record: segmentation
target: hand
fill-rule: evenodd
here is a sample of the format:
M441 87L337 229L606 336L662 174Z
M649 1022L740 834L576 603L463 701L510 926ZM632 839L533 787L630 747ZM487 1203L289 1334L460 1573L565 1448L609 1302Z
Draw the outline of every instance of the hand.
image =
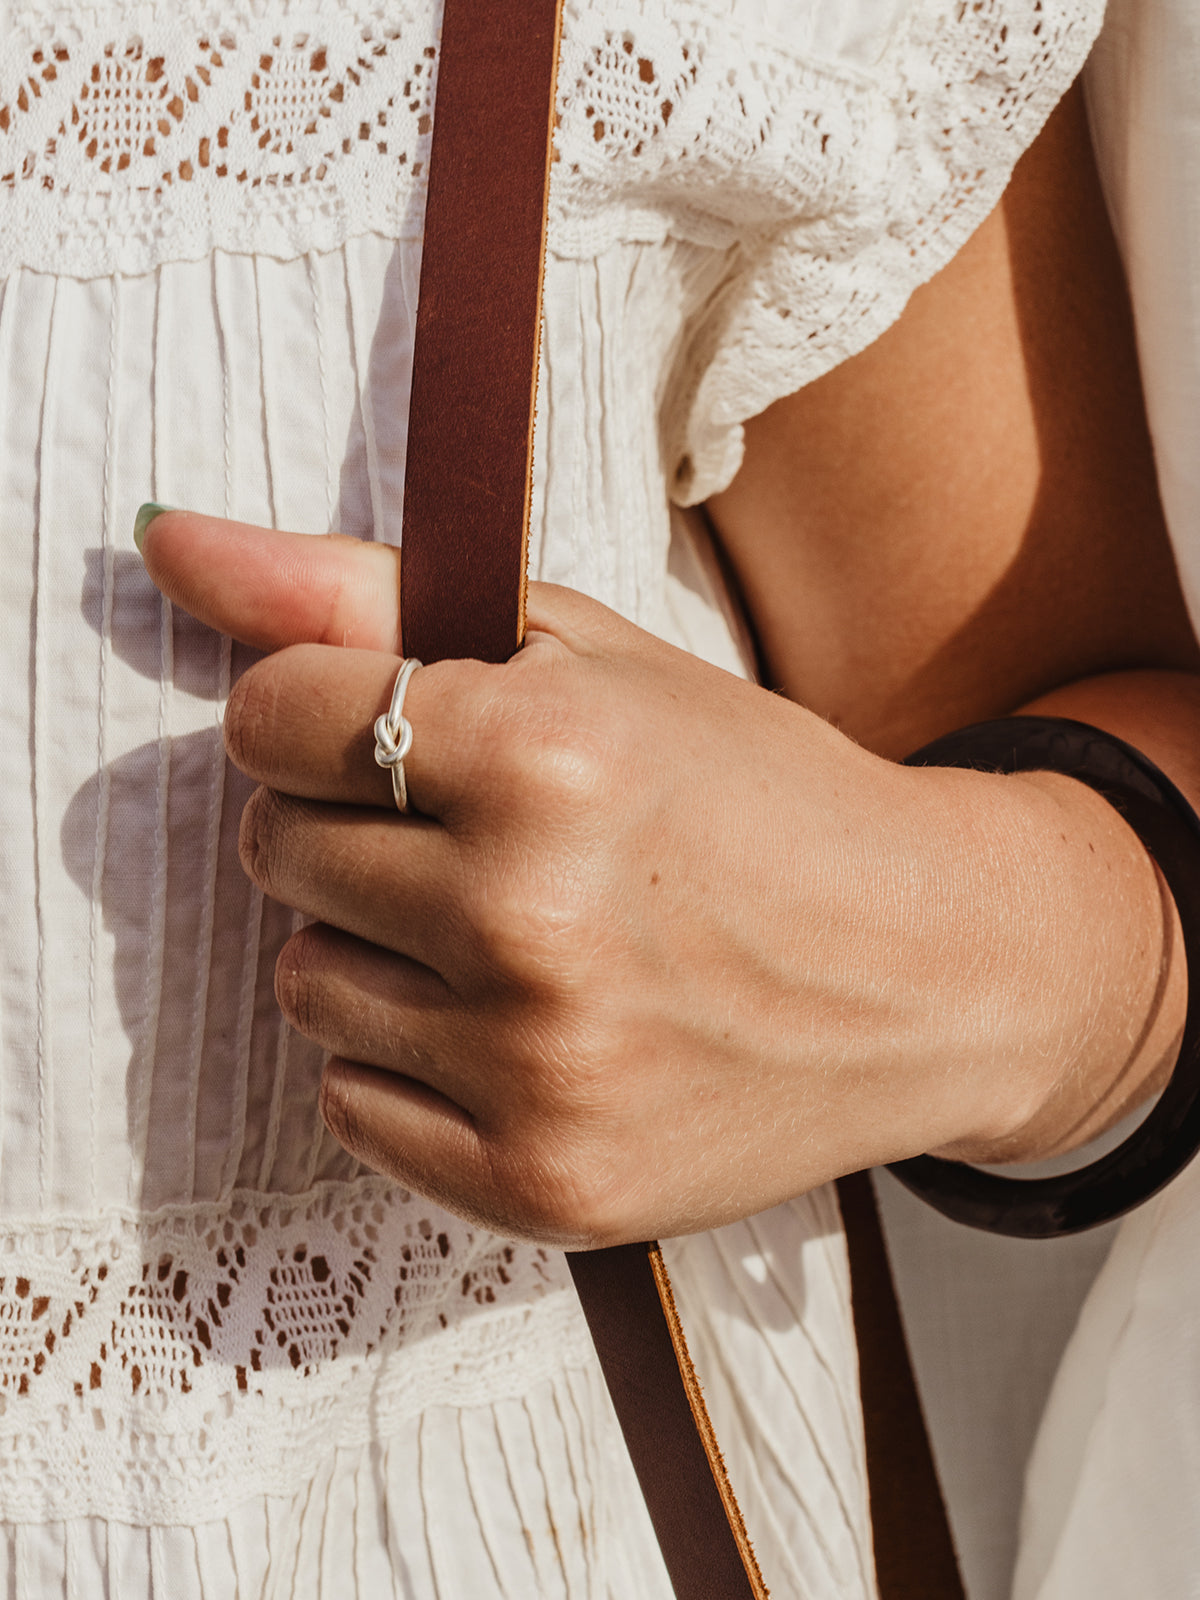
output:
M206 622L273 650L235 685L224 721L230 757L260 785L242 820L242 860L264 891L318 920L291 939L279 958L276 993L289 1021L330 1050L321 1110L334 1134L363 1161L491 1228L575 1247L700 1229L761 1209L847 1170L933 1148L997 1150L1042 1106L1063 1039L1062 990L1045 984L1057 883L1113 812L1068 780L1010 780L954 771L908 771L857 747L816 716L665 645L580 594L533 584L528 645L505 666L444 662L414 675L405 709L416 735L405 766L413 817L395 813L388 776L373 763L373 720L387 705L397 669L397 556L387 548L250 530L179 512L153 521L143 551L154 581Z

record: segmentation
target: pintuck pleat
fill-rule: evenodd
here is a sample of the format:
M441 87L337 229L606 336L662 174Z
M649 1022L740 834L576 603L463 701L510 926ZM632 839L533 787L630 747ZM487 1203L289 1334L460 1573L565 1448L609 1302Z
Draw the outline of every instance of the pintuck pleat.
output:
M251 888L237 861L237 825L251 786L225 762L219 725L231 686L253 653L216 636L160 597L131 543L135 511L147 499L246 521L399 543L419 245L369 236L285 262L219 252L137 276L77 280L18 271L0 286L0 492L8 565L0 593L0 887L0 1496L0 1595L87 1600L346 1600L485 1600L665 1600L670 1590L560 1256L489 1237L361 1170L323 1128L316 1107L322 1052L283 1026L273 996L274 963L298 919ZM533 576L576 586L680 644L738 667L717 603L692 560L667 556L674 536L656 422L687 323L725 269L720 253L685 245L617 245L601 260L550 260L530 554ZM820 1242L837 1217L818 1196L730 1242L688 1248L692 1303L717 1310L698 1352L734 1393L724 1416L747 1440L740 1463L765 1544L789 1546L780 1570L813 1600L869 1594L869 1554L843 1260ZM803 1328L785 1335L779 1273L804 1275Z
M262 902L237 867L236 828L249 786L225 764L219 725L231 682L251 657L168 604L148 582L129 535L142 499L320 534L331 527L399 543L411 344L419 275L419 247L368 237L338 251L286 263L220 254L132 279L78 281L17 272L0 301L0 481L12 558L0 598L5 696L0 770L14 841L2 847L10 913L3 930L0 1047L19 1067L3 1075L4 1132L0 1203L9 1215L80 1215L113 1204L150 1208L214 1200L236 1189L295 1192L352 1171L314 1117L319 1053L283 1030L271 995L274 958L295 925L291 913ZM533 575L582 588L647 625L670 629L665 557L672 532L661 466L642 446L661 396L645 376L668 364L687 314L710 284L691 245L670 253L629 245L605 262L553 262L548 284Z
M130 1593L160 1600L344 1600L348 1594L376 1600L450 1600L464 1595L547 1600L669 1600L672 1592L635 1486L625 1471L597 1470L594 1447L580 1444L608 1403L597 1374L562 1376L528 1397L485 1408L433 1408L386 1442L316 1462L311 1478L293 1498L254 1499L218 1523L148 1528L83 1519L7 1528L0 1536L0 1590L14 1600L121 1600ZM579 1499L574 1474L583 1453L590 1457L604 1514Z
M849 1265L835 1196L825 1188L752 1219L672 1243L664 1250L690 1344L734 1489L744 1510L770 1590L775 1594L827 1594L865 1600L875 1594L861 1413L857 1392L857 1353L851 1337Z

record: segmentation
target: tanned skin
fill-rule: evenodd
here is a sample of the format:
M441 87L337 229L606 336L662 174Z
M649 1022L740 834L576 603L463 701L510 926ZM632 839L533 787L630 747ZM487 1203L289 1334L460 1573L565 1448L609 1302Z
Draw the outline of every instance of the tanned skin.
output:
M747 425L745 467L708 509L761 641L769 689L748 685L671 648L579 594L531 585L529 643L510 664L442 663L414 675L405 707L417 734L405 771L417 818L398 819L368 738L398 669L398 562L388 548L255 529L189 513L165 512L148 527L142 552L153 581L203 621L272 652L235 685L224 724L230 756L261 785L243 816L243 861L263 890L315 919L281 953L276 992L290 1021L330 1050L321 1109L345 1146L382 1171L497 1230L577 1247L684 1233L755 1212L841 1173L926 1150L981 1160L1031 1158L1082 1142L1147 1093L1170 1067L1186 998L1176 918L1153 864L1113 807L1073 779L905 769L895 759L947 729L1030 707L1092 721L1139 746L1200 802L1200 657L1180 596L1154 477L1125 288L1094 171L1081 100L1073 91L1021 163L999 209L873 347Z

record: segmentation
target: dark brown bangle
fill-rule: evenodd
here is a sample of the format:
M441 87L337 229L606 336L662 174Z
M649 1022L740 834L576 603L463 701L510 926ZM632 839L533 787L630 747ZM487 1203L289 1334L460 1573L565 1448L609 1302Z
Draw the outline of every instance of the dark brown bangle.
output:
M1024 1238L1045 1238L1082 1231L1123 1215L1155 1194L1190 1161L1200 1147L1200 818L1170 780L1140 752L1114 736L1083 723L1057 718L1018 717L970 726L931 743L906 759L911 766L950 766L1005 773L1039 770L1067 774L1094 789L1118 810L1154 858L1174 898L1183 933L1188 977L1188 1004L1181 1046L1171 1080L1141 1124L1118 1146L1086 1166L1053 1178L1016 1179L926 1155L890 1164L890 1169L904 1186L949 1218L977 1228Z

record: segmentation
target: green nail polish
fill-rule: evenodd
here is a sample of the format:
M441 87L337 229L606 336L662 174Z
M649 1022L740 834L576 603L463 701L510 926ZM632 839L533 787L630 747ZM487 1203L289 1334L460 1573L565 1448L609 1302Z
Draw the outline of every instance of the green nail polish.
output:
M162 512L179 508L150 502L141 505L136 515L134 527L134 542L140 554L142 550L146 531L150 523Z

